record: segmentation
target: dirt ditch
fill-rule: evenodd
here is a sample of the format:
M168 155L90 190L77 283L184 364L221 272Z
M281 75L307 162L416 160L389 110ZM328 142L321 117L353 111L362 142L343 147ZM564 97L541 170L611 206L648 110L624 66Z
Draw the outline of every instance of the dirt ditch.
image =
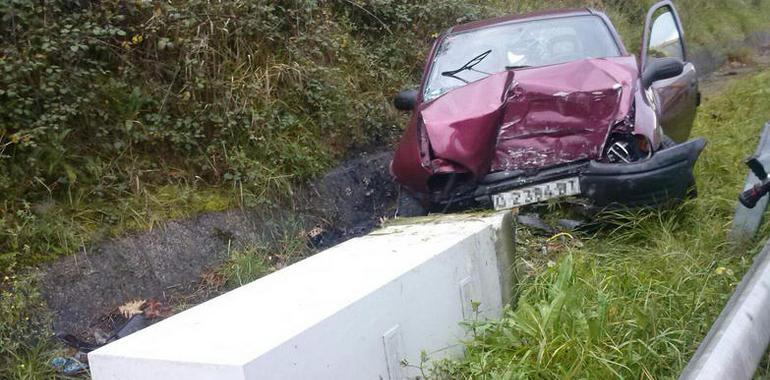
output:
M326 248L353 237L367 233L379 223L381 218L391 215L397 189L390 179L387 168L392 156L389 152L365 153L346 161L326 174L321 180L299 191L294 198L294 209L280 209L268 207L256 209L240 209L206 214L187 219L167 222L162 228L98 243L50 265L43 276L43 294L54 315L54 330L87 336L91 327L105 328L104 316L112 315L119 305L134 299L156 299L168 303L172 297L183 297L191 303L204 300L184 296L196 291L202 275L224 261L229 252L275 240L287 224L297 226L299 231L314 231L306 236L312 251Z

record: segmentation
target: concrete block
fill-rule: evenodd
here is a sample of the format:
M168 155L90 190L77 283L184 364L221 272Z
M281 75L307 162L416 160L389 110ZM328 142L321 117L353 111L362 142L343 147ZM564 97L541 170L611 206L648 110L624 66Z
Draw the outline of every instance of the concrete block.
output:
M418 368L404 367L401 363L419 364L421 351L429 352L432 359L462 356L462 341L468 332L459 324L466 318L496 318L511 295L512 225L508 212L485 217L447 216L411 225L392 226L346 242L188 310L97 350L88 355L94 380L133 379L224 379L400 379L419 375Z

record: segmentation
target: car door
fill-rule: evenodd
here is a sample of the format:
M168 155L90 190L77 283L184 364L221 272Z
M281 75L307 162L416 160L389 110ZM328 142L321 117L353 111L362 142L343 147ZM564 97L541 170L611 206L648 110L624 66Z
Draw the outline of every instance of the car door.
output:
M695 66L689 61L685 44L682 25L676 9L671 1L662 1L652 6L647 14L645 25L641 56L640 72L644 72L647 65L657 59L665 57L670 57L681 59L684 64L684 70L679 76L654 82L649 89L645 89L656 105L659 121L664 133L676 142L685 141L689 136L700 99L697 76Z

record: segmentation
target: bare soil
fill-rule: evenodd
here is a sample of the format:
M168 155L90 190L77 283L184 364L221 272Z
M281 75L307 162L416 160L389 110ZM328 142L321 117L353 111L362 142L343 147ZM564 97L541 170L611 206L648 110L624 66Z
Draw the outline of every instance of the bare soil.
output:
M115 317L118 306L131 300L152 299L171 305L182 302L189 305L200 302L219 293L217 280L210 281L211 271L227 258L228 252L273 241L280 237L287 223L299 226L299 231L314 231L297 238L305 238L312 251L317 251L368 232L380 223L381 218L390 216L398 188L390 180L387 168L392 156L391 152L365 153L344 162L315 183L309 184L294 195L292 205L254 209L240 209L206 214L187 219L167 222L163 227L146 232L109 240L87 247L45 268L42 291L50 309L54 312L54 329L58 332L75 333L89 340L95 330L110 330L123 320Z

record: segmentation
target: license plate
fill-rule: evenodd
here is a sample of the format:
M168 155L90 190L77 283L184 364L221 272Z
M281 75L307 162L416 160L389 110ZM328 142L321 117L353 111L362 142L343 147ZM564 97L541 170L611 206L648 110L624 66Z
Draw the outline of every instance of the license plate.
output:
M535 185L499 194L493 195L492 198L495 210L504 210L544 201L551 199L576 195L580 194L580 186L578 177L573 177Z

